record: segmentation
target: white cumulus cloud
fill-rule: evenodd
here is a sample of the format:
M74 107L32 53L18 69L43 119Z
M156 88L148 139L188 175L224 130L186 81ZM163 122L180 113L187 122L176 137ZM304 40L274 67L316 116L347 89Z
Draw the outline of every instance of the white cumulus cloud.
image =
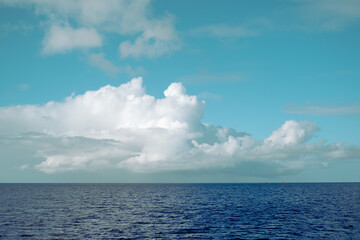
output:
M273 132L269 137L264 140L264 144L283 147L289 145L296 145L302 143L311 138L313 132L317 129L316 124L308 121L297 122L293 120L285 122L281 127Z
M360 147L338 143L326 144L325 141L315 142L309 141L317 128L316 124L308 121L287 121L264 140L253 139L249 134L218 126L209 125L202 122L205 103L194 96L188 95L182 83L172 83L164 92L164 97L159 99L147 94L142 84L142 78L135 78L130 81L117 87L108 85L94 91L88 91L81 95L67 97L63 102L49 102L43 105L25 105L4 107L0 108L0 144L21 146L25 149L31 149L38 162L21 164L49 174L59 172L81 170L100 171L107 168L123 168L138 172L170 171L174 170L229 169L239 169L240 172L257 174L256 168L263 169L271 166L268 171L273 175L286 174L315 166L322 167L324 163L332 159L360 158Z

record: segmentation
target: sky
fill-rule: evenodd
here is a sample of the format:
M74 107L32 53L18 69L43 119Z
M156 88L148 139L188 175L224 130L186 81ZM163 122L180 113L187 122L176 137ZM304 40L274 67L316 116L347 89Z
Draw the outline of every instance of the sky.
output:
M0 182L239 182L337 182L360 181L360 0L274 0L178 1L156 0L151 1L43 0L0 0Z

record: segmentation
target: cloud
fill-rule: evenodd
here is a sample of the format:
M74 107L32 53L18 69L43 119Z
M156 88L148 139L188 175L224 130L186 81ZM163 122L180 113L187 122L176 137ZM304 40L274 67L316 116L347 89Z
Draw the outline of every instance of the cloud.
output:
M356 117L360 117L360 103L355 103L357 104L347 104L335 106L323 106L317 105L301 106L291 105L293 106L288 106L285 110L286 112L291 113L306 115L324 116L325 115L334 115L332 116L339 115Z
M220 73L212 74L206 73L189 75L183 76L178 79L182 82L189 83L216 83L221 82L236 82L243 81L245 80L244 73L238 72L231 72L227 73Z
M254 17L246 20L244 23L240 24L231 25L227 24L213 24L201 26L193 29L189 31L190 35L203 37L209 37L207 36L225 39L226 38L242 38L259 36L273 28L273 22L269 18L263 17Z
M21 91L24 92L29 90L30 88L31 87L27 84L19 84L18 86L17 84L17 88Z
M288 2L275 10L271 9L261 17L255 17L244 19L243 23L225 24L212 24L197 27L189 31L189 35L204 37L214 37L223 39L232 38L236 39L261 36L265 33L272 31L280 31L293 29L305 31L339 31L353 25L359 25L360 21L360 1L356 0L293 0Z
M74 29L69 26L63 27L55 26L51 26L45 37L43 41L43 48L42 53L47 55L60 53L64 53L70 51L74 49L82 49L98 47L102 46L102 38L95 29L88 29L84 28Z
M121 73L127 74L128 76L133 77L145 74L145 70L143 68L139 67L134 69L130 66L129 65L121 66L117 66L113 64L113 63L106 59L104 53L92 53L88 55L88 60L90 64L111 75L115 75Z
M200 97L198 98L207 99L218 100L222 100L223 98L223 96L218 94L216 94L209 92L203 92L198 95Z
M47 54L61 53L77 49L97 47L102 45L102 40L107 33L118 34L125 40L119 44L119 49L121 57L136 57L134 58L145 57L154 58L179 49L179 40L173 24L173 17L169 15L159 18L155 18L152 14L149 0L130 1L128 0L121 1L113 0L104 1L90 0L81 0L77 1L67 0L60 1L44 0L13 0L15 1L2 0L0 3L14 7L24 7L34 9L35 13L45 17L45 23L46 33L43 43L43 52Z
M27 34L31 32L35 29L35 26L31 24L25 22L19 21L20 22L13 23L9 22L0 24L0 29L1 29L3 33L14 32L19 32L26 35Z
M20 170L24 170L28 168L30 166L27 164L23 164L25 165L21 165L19 168Z
M115 74L119 72L120 70L119 68L112 63L106 59L103 53L98 53L96 54L90 54L89 56L89 60L90 64L95 66L106 72L110 74Z
M119 46L119 51L122 58L132 57L137 58L144 56L148 58L155 58L163 55L168 52L176 50L180 47L179 43L176 41L163 40L163 39L155 37L147 37L143 35L136 39L133 43L129 41L122 42Z
M276 146L280 146L280 147L300 144L305 142L306 140L310 139L314 131L317 130L316 124L311 122L305 121L303 121L299 123L295 121L291 120L293 121L286 121L280 128L273 132L271 136L270 136L264 140L264 144Z
M251 37L255 36L259 34L256 30L252 30L244 26L239 25L237 26L230 26L222 24L215 24L213 25L208 25L204 26L191 30L191 33L197 35L208 35L216 37L228 38L229 37L236 38L247 37Z
M318 0L314 1L310 0L299 0L298 3L297 12L302 19L304 20L303 25L307 29L313 29L329 31L340 30L352 24L358 24L360 20L360 2L356 0L345 0L341 1L333 0Z
M144 27L143 32L133 43L130 41L126 41L122 42L119 46L119 51L122 58L131 57L138 58L144 56L150 58L154 58L163 55L168 52L179 49L180 45L180 42L174 29L173 24L172 18L170 17L164 19L158 20L148 21L144 21Z
M237 169L240 173L257 175L257 169L268 169L267 174L273 176L293 173L313 166L322 167L323 163L333 159L360 158L360 146L347 146L343 143L309 142L317 128L313 122L288 120L264 140L253 139L249 134L232 129L202 123L205 102L198 100L196 96L189 96L181 83L172 83L164 92L164 97L158 99L145 93L141 78L134 78L129 82L116 87L108 85L94 91L88 91L81 95L68 97L62 102L49 102L43 105L25 105L0 107L0 143L10 149L14 146L29 150L38 162L22 162L20 168L24 165L49 174L72 171L100 171L111 168L127 169L134 172L150 172L188 170L222 171L228 169Z

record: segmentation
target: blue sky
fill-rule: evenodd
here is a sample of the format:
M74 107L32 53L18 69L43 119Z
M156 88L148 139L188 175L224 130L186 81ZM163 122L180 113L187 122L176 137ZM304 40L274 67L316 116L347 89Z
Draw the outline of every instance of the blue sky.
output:
M360 7L359 1L306 1L154 1L11 1L1 0L0 5L0 122L1 182L247 182L270 181L359 181L360 157Z

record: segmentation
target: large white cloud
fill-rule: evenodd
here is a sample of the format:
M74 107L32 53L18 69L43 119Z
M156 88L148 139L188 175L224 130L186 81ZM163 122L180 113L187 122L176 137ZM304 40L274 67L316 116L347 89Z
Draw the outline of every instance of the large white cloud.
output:
M119 46L120 55L124 58L127 57L158 57L169 52L176 50L179 46L179 40L173 24L172 16L168 15L161 18L155 18L151 13L150 0L139 0L135 1L125 0L122 1L114 0L101 1L97 0L80 0L76 1L70 0L55 1L51 0L0 0L0 3L16 7L32 7L37 14L45 17L46 34L43 43L43 52L49 54L59 53L77 49L89 48L102 45L102 39L106 33L113 33L122 35L125 39Z
M310 166L320 166L331 159L360 158L360 146L348 146L342 143L327 144L323 141L317 142L308 142L317 128L315 123L304 121L299 122L292 120L287 121L264 140L258 140L245 133L226 128L201 123L205 104L194 96L187 95L182 83L172 83L164 92L164 98L157 99L145 92L141 78L135 78L128 82L117 87L105 86L95 91L88 91L81 95L68 97L62 102L49 102L42 106L33 105L13 106L0 108L0 134L2 143L24 146L25 149L32 149L39 162L26 165L47 173L77 170L96 170L117 167L139 172L147 172L173 170L216 169L240 169L247 164L253 167L271 166L272 174L284 174L294 171L298 171ZM256 169L251 170L256 173Z

